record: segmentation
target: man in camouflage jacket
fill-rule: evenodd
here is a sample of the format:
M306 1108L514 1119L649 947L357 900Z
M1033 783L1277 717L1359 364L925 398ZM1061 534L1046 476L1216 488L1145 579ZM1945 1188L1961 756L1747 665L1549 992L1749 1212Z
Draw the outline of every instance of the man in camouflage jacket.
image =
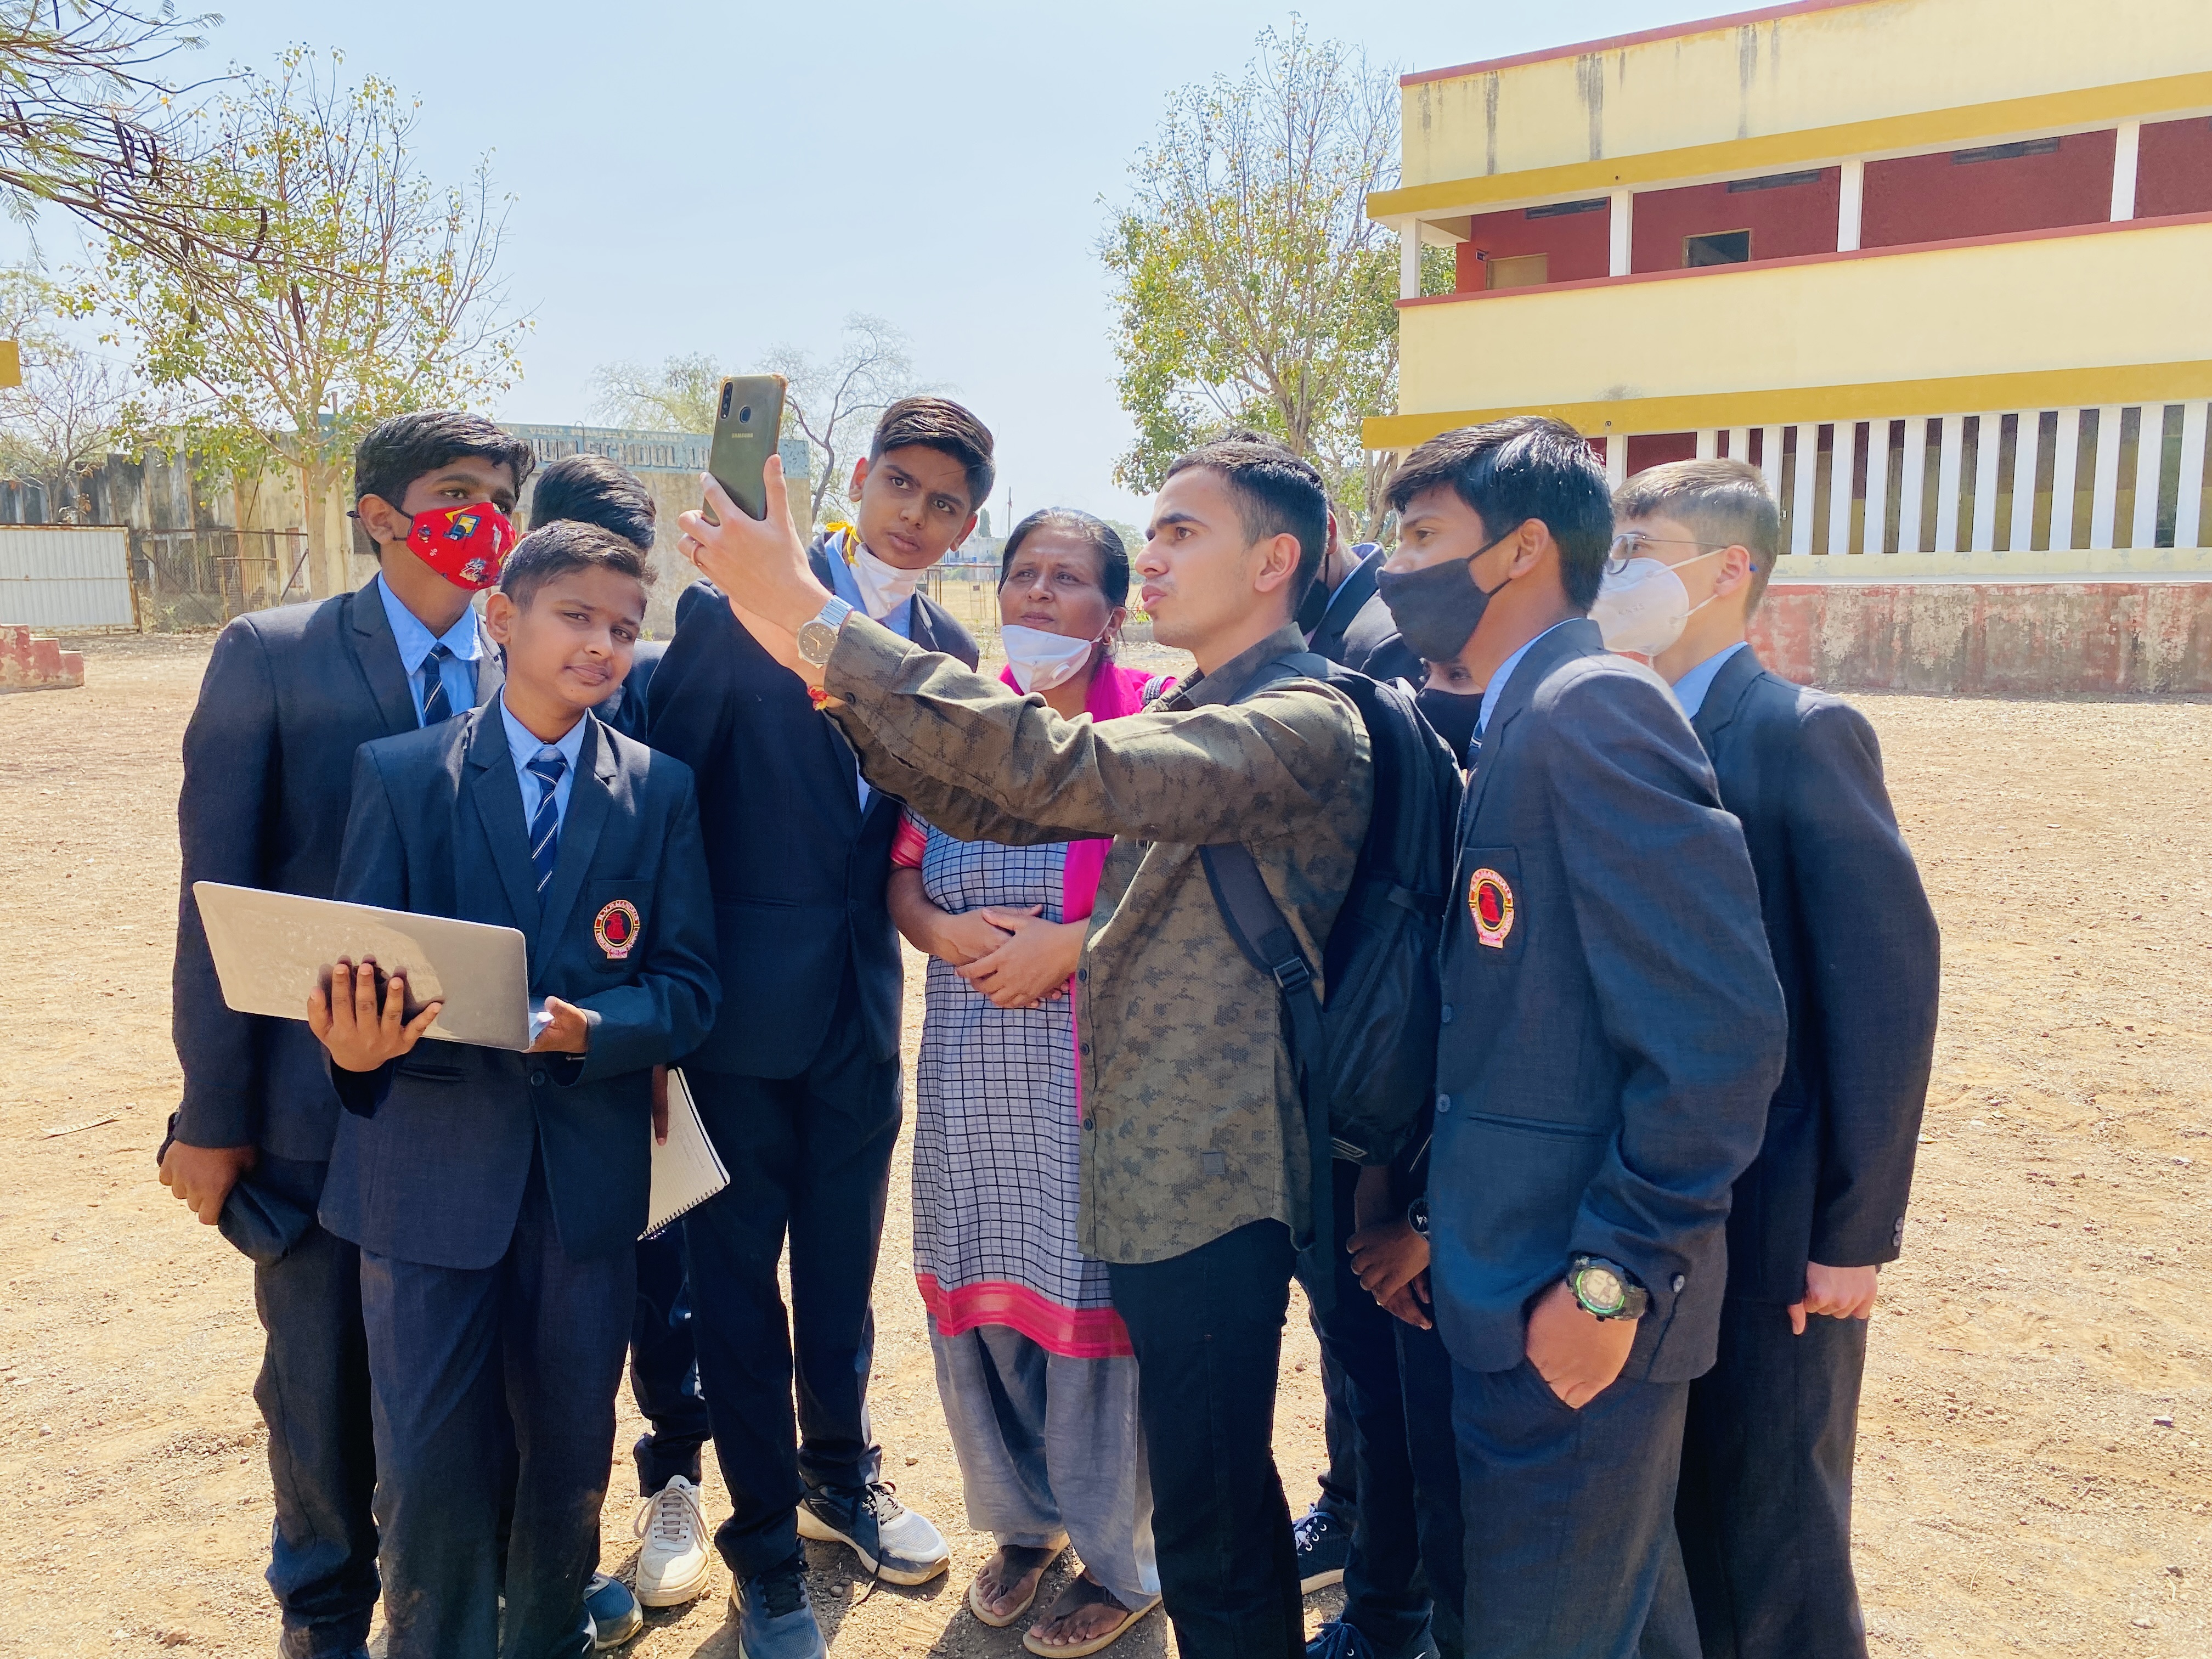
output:
M952 835L1018 844L1114 836L1074 988L1084 1100L1081 1238L1105 1261L1138 1360L1164 1597L1185 1656L1304 1654L1303 1616L1286 1504L1270 1449L1273 1397L1296 1235L1306 1229L1307 1158L1275 985L1248 963L1226 933L1197 854L1205 843L1243 842L1310 961L1318 962L1352 874L1372 801L1369 740L1350 701L1314 681L1280 679L1237 702L1261 666L1305 648L1291 617L1323 549L1328 508L1313 470L1272 444L1224 441L1185 456L1163 487L1136 568L1158 639L1191 650L1201 672L1152 710L1103 725L1058 718L1045 706L843 611L812 577L785 521L772 465L769 520L751 521L709 494L721 524L685 514L686 548L765 645L809 682L857 751L866 778Z

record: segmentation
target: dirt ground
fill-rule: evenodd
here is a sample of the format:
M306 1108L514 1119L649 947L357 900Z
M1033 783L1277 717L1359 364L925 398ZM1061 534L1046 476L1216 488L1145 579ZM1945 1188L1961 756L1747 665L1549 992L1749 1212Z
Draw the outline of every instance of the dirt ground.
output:
M2203 1580L2212 1567L2212 1322L2197 1276L2212 1265L2207 1197L2212 952L2212 702L1869 698L1900 811L1944 925L1945 1010L1905 1258L1886 1275L1865 1395L1856 1513L1861 1587L1877 1655L2205 1655L2212 1646ZM0 1652L60 1659L170 1648L221 1656L272 1652L277 1621L260 1577L270 1515L262 1430L249 1393L259 1350L248 1266L154 1184L152 1158L178 1084L167 1031L179 743L210 643L205 638L87 640L87 689L0 698L0 901L15 919L0 971L13 1062L0 1071ZM843 1659L1013 1656L1019 1632L987 1631L963 1611L963 1589L990 1541L966 1530L909 1267L902 1150L878 1292L877 1425L902 1496L943 1524L956 1555L951 1575L915 1592L854 1586L843 1554L811 1545L816 1603ZM1276 1441L1294 1505L1309 1499L1322 1452L1314 1342L1293 1311ZM627 1651L646 1659L729 1659L735 1649L722 1583L691 1609L659 1616ZM634 1478L619 1456L605 1519L608 1570L628 1569ZM1170 1645L1157 1617L1121 1650L1139 1659ZM1334 1591L1310 1600L1314 1621L1334 1608ZM639 1431L625 1397L621 1445Z

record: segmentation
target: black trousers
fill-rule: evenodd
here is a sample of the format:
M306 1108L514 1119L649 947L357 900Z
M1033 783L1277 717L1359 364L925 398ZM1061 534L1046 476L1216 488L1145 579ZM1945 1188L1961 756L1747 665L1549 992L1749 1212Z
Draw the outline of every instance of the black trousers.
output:
M872 1059L848 984L820 1054L799 1077L771 1080L686 1069L685 1076L707 1129L732 1177L730 1186L684 1218L683 1228L699 1366L718 1462L734 1505L715 1542L732 1573L749 1577L799 1553L794 1510L808 1486L860 1486L878 1479L881 1462L865 1406L874 1341L871 1297L887 1200L890 1164L901 1118L898 1061ZM792 1304L787 1314L776 1273L788 1237Z
M599 1559L600 1520L613 1447L615 1405L635 1296L634 1252L625 1248L578 1261L560 1244L542 1169L533 1164L514 1236L501 1261L484 1269L442 1268L362 1251L360 1271L380 1476L374 1508L381 1528L389 1659L580 1659L592 1651L581 1595ZM512 1520L501 1559L501 1516L512 1496Z
M1338 1380L1338 1396L1330 1405L1342 1415L1359 1502L1351 1514L1352 1542L1345 1577L1344 1618L1385 1654L1393 1653L1417 1638L1431 1616L1431 1590L1420 1555L1414 1479L1395 1328L1401 1322L1380 1306L1354 1275L1346 1246L1352 1234L1358 1166L1340 1160L1334 1163L1335 1297L1330 1312L1315 1316L1326 1380L1332 1370ZM1425 1449L1429 1455L1451 1456L1449 1423L1444 1439Z
M1271 1448L1279 1365L1294 1256L1289 1230L1279 1222L1249 1224L1189 1252L1154 1263L1109 1265L1113 1301L1128 1328L1139 1369L1139 1417L1146 1438L1155 1504L1153 1523L1164 1600L1182 1659L1300 1659L1304 1647L1303 1610L1288 1508Z
M1705 1659L1866 1659L1866 1639L1850 1559L1850 1507L1856 1420L1869 1327L1865 1321L1809 1316L1802 1336L1792 1335L1786 1310L1777 1304L1732 1300L1724 1303L1716 1365L1691 1386L1676 1516Z
M1484 1659L1695 1659L1697 1640L1673 1525L1676 1480L1689 1384L1617 1381L1578 1411L1566 1407L1526 1359L1506 1371L1480 1372L1455 1366L1452 1408L1460 1457L1467 1569L1466 1650Z
M1463 1620L1466 1595L1465 1531L1461 1503L1461 1481L1452 1420L1452 1362L1438 1333L1394 1321L1419 1553L1432 1605L1434 1638L1443 1659L1462 1659L1467 1650Z
M1324 1435L1326 1463L1319 1476L1320 1497L1316 1505L1349 1527L1356 1524L1358 1504L1356 1434L1347 1395L1347 1381L1341 1367L1333 1358L1318 1315L1311 1315L1311 1324L1321 1344L1320 1372L1324 1406Z
M304 1631L315 1659L353 1653L366 1642L379 1593L378 1537L371 1506L376 1476L368 1355L362 1329L359 1257L356 1247L313 1224L276 1264L254 1268L256 1308L264 1331L264 1354L253 1393L267 1427L276 1515L267 1577L288 1631ZM312 1212L319 1200L327 1165L262 1154L255 1178Z
M702 1450L711 1432L709 1416L699 1384L692 1311L684 1268L682 1234L672 1227L635 1245L637 1292L630 1340L630 1379L634 1400L650 1427L633 1447L641 1496L651 1496L678 1475L697 1485L702 1480Z

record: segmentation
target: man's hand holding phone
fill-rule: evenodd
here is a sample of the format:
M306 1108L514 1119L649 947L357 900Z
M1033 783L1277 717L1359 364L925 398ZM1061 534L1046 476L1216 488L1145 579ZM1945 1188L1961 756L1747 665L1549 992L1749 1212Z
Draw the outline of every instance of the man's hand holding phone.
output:
M770 456L763 469L768 516L757 521L741 511L711 475L702 475L705 499L719 523L696 510L679 515L679 550L726 596L736 615L778 661L811 684L819 684L819 670L806 663L797 651L796 634L833 596L814 575L790 513L781 457Z

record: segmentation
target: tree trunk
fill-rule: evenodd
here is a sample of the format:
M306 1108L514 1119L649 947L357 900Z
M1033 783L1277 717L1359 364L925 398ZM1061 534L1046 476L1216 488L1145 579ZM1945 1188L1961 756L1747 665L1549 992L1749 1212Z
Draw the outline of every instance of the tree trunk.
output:
M309 552L308 562L313 598L322 599L349 592L352 589L349 537L334 538L330 535L327 520L331 491L335 485L334 469L312 460L298 465Z

